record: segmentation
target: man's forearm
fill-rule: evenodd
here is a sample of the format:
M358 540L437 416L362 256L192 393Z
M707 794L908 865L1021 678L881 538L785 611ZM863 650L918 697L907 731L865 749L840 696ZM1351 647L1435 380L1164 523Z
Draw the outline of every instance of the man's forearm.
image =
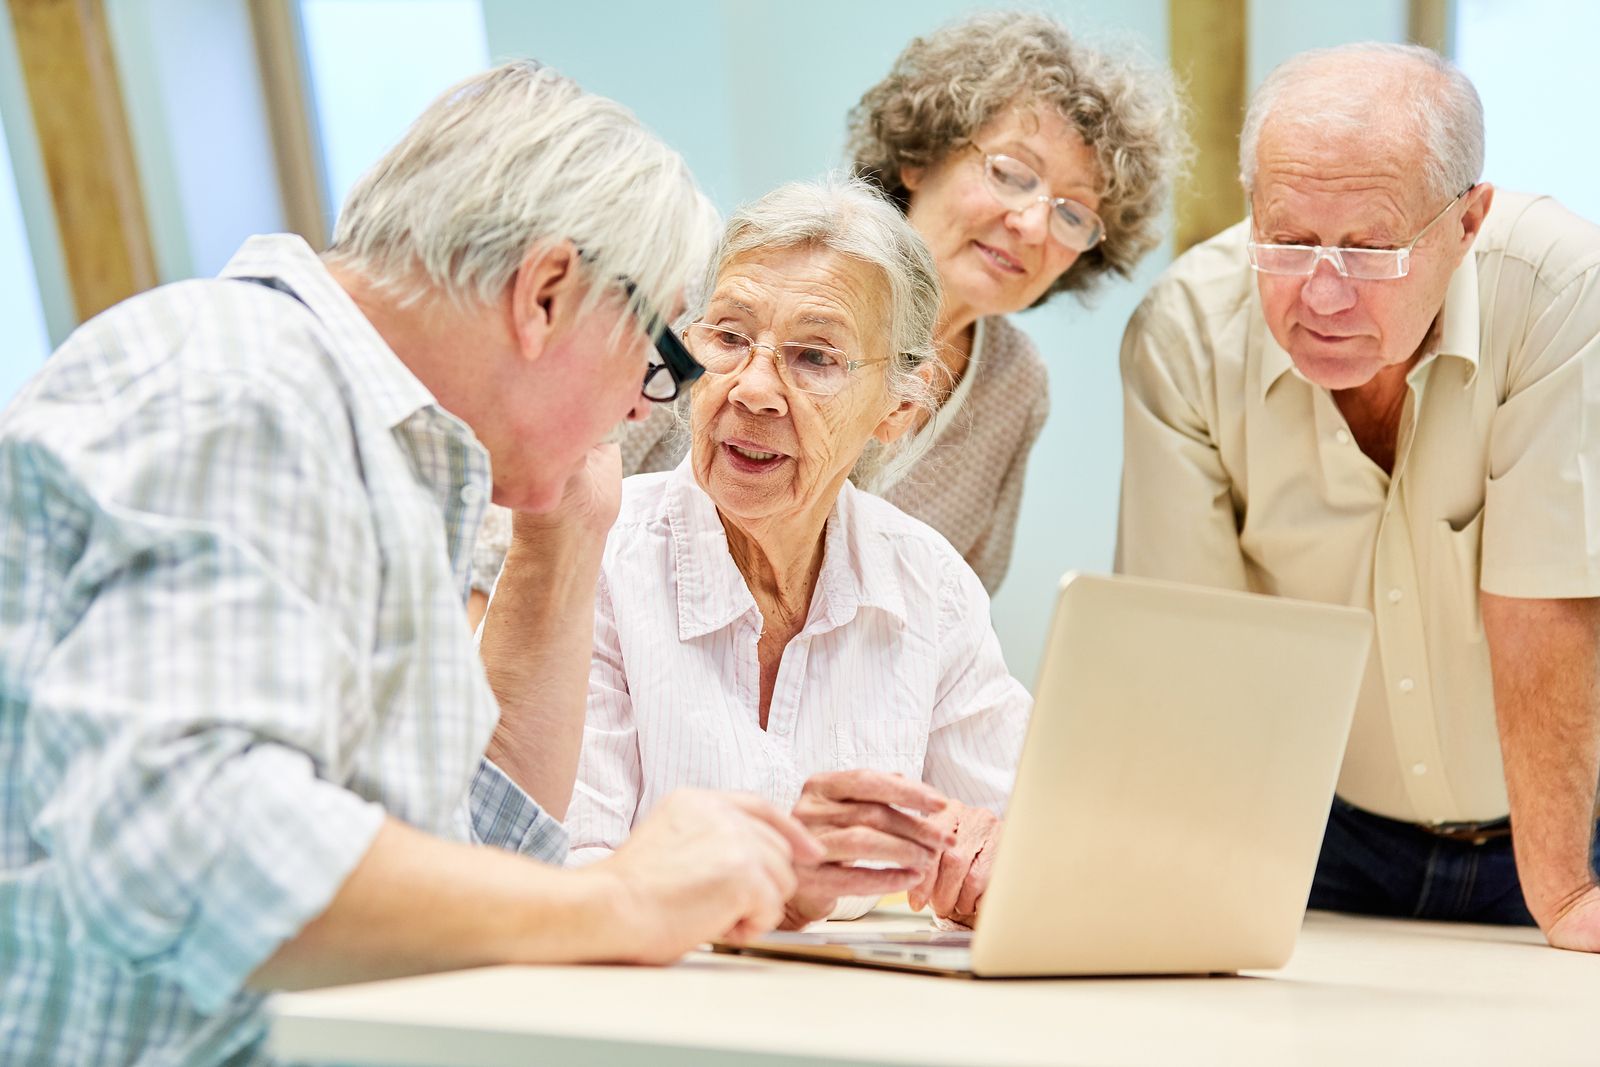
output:
M247 985L258 990L304 988L503 963L566 963L625 958L627 946L618 919L626 916L605 873L556 869L504 851L447 842L390 819L326 910L252 973Z
M1529 600L1500 597L1485 593L1481 597L1484 625L1491 655L1497 715L1519 875L1528 907L1542 927L1548 928L1575 900L1595 884L1591 855L1597 779L1600 769L1600 600Z
M595 594L604 539L576 534L539 542L514 541L484 622L479 650L502 717L488 749L488 756L550 815L563 820L570 802L582 739L593 638Z

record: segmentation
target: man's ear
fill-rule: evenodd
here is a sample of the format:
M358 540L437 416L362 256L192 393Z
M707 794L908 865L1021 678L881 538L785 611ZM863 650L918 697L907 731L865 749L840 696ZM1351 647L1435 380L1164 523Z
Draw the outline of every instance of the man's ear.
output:
M536 246L527 253L509 286L509 305L510 327L524 359L531 361L539 358L547 348L554 333L575 310L579 294L578 277L578 253L571 241L563 240Z
M1466 196L1461 221L1463 235L1461 245L1463 252L1472 244L1480 230L1492 205L1494 187L1488 183L1478 183Z

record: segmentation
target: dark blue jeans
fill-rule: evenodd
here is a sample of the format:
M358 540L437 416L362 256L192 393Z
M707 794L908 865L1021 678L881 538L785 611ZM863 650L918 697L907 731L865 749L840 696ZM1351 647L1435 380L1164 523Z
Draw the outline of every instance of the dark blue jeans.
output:
M1335 797L1318 862L1309 907L1384 916L1484 923L1530 925L1534 922L1524 902L1514 860L1511 837L1506 835L1477 844L1438 837L1416 826L1374 815ZM1600 867L1600 835L1596 835L1594 863Z

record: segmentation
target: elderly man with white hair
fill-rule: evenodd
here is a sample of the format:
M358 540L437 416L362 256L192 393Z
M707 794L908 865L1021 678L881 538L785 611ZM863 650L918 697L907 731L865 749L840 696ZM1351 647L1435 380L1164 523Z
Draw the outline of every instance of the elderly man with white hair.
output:
M1241 139L1241 167L1251 218L1185 254L1157 284L1130 322L1124 341L1125 461L1118 565L1126 572L1364 607L1376 616L1376 636L1313 888L1311 906L1398 916L1539 925L1555 947L1600 951L1600 893L1595 880L1594 809L1600 765L1600 265L1600 230L1549 199L1496 190L1482 181L1483 111L1470 81L1431 51L1409 46L1357 45L1300 55L1271 73L1251 103Z
M795 862L818 862L823 850L795 821L753 797L680 793L608 860L580 872L560 868L583 719L595 587L605 535L619 507L619 457L603 436L699 371L664 324L715 242L715 216L680 160L623 109L534 64L514 63L463 82L440 98L352 192L324 256L290 236L252 237L217 278L170 285L127 301L78 329L0 418L0 542L0 1063L246 1064L265 1061L261 996L270 989L506 962L667 961L706 939L773 927L796 886ZM516 540L478 653L463 608L473 536L489 497L520 512Z

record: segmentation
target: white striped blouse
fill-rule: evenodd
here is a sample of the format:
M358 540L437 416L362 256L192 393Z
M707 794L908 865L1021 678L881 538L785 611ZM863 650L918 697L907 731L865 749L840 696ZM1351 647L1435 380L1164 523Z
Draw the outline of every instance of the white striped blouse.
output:
M988 596L968 565L940 534L885 501L846 484L826 525L824 557L804 627L783 652L764 731L759 724L760 670L756 651L763 618L729 551L719 515L685 463L673 471L625 479L621 513L608 541L599 588L587 717L578 782L567 819L573 863L590 862L615 849L666 794L680 786L749 791L789 810L807 777L822 771L863 767L898 772L924 781L955 799L1004 814L1031 704L1029 693L1008 673L990 621Z

